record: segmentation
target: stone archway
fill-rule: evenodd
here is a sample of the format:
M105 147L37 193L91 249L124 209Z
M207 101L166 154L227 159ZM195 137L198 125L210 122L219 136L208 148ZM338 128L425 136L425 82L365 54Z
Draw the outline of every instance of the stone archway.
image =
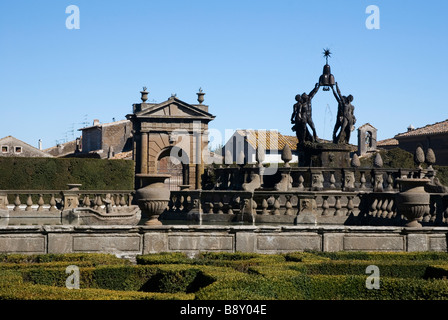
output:
M188 157L185 151L179 148L175 147L170 147L163 150L159 155L157 159L157 174L169 174L171 177L164 182L168 185L170 190L180 190L180 185L188 184L189 178L189 172Z

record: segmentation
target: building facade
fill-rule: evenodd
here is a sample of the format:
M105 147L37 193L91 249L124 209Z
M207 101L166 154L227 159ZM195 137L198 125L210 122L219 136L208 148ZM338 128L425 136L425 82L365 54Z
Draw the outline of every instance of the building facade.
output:
M18 139L12 136L8 136L0 139L0 156L5 157L53 157L49 154Z
M81 154L85 155L88 154L95 154L102 158L113 158L115 154L132 150L132 123L128 120L122 120L109 123L100 123L99 120L94 120L93 125L79 129L82 133L82 143Z
M170 174L173 187L169 186L173 191L179 185L189 185L193 188L201 189L201 177L204 171L204 155L208 150L208 123L216 117L208 112L208 106L203 104L203 94L201 90L198 94L198 104L189 104L172 95L169 99L161 103L146 103L148 92L142 91L142 103L133 104L133 113L125 117L132 123L133 137L133 158L136 164L136 173L149 174Z

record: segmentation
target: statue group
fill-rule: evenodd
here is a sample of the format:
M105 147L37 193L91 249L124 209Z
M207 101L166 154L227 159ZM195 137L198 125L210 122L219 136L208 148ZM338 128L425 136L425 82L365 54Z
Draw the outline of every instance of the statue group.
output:
M328 56L326 55L327 59L327 63L324 67L324 72L319 81L309 94L305 93L295 95L296 102L293 107L293 112L291 116L292 130L296 132L299 143L308 142L319 142L314 124L312 118L312 100L321 86L327 92L330 86L338 103L338 109L336 122L334 127L332 139L334 144L348 144L349 142L351 133L354 129L354 125L356 121L354 114L354 106L352 105L353 97L352 95L345 96L341 94L338 84L334 79L330 72L330 68L328 64ZM308 125L313 133L309 132Z

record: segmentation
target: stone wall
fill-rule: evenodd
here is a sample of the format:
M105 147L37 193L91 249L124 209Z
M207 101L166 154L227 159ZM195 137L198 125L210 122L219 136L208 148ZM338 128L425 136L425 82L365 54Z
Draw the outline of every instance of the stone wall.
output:
M401 227L345 226L263 226L241 225L225 226L189 225L165 225L161 226L4 226L0 227L0 253L42 254L47 253L108 253L131 258L141 254L165 252L183 252L191 256L206 251L239 252L252 252L268 254L309 250L324 251L394 251L398 252L415 251L447 251L447 239L448 227L427 227L418 229Z

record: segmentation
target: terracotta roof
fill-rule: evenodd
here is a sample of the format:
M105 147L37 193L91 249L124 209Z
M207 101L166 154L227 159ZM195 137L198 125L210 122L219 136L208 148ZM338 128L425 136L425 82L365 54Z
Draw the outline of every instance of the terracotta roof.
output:
M405 132L406 133L397 134L394 138L410 137L413 136L430 135L444 133L448 133L448 120L444 120L444 121L433 124L427 125L424 127L419 128Z
M394 138L392 138L383 140L377 142L377 146L388 146L399 145L399 144L398 140Z
M298 140L296 136L286 136L281 134L277 131L259 130L237 130L237 133L243 136L247 136L247 140L250 145L256 150L258 146L258 143L267 150L283 150L283 149L287 143L291 150L296 150L297 146Z
M111 159L120 159L131 160L132 158L132 151L126 151L128 152L123 152L115 154Z

